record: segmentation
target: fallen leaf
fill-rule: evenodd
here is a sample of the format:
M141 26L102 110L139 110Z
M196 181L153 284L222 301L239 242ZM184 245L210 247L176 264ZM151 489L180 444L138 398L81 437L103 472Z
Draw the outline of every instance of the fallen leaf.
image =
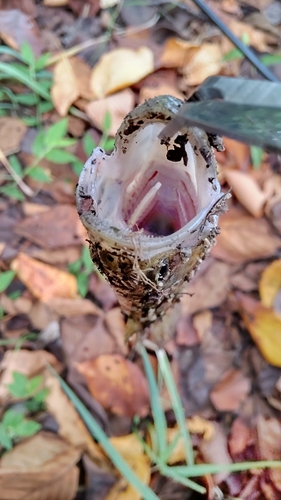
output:
M83 454L82 461L85 474L85 482L87 486L87 494L93 491L96 498L96 500L105 500L106 495L110 489L117 480L116 476L113 471L104 470L104 468L98 466L95 462L91 460L87 454Z
M264 306L268 308L273 307L275 298L281 288L281 259L279 259L274 261L266 267L261 276L259 286L259 290L261 301Z
M27 128L23 121L17 118L13 117L0 117L0 148L6 156L19 151L20 147L20 143L24 136L26 132Z
M225 179L231 188L236 197L240 202L254 217L259 218L263 215L264 210L264 206L267 199L266 193L262 191L258 184L249 174L242 172L238 170L230 169L224 170L224 175Z
M54 434L45 432L41 432L31 438L17 445L10 451L2 456L0 463L0 496L1 500L42 500L43 497L49 500L73 500L77 491L79 476L79 470L76 464L80 457L80 451L66 443L60 438Z
M94 124L98 129L103 130L104 126L104 121L107 111L110 115L111 121L110 129L107 131L110 136L115 136L116 133L126 115L133 109L135 101L135 97L133 92L130 88L95 101L91 102L86 105L86 112Z
M11 269L16 271L18 277L25 285L32 294L41 301L46 302L55 297L66 298L75 298L77 295L77 282L75 276L67 272L63 271L34 259L20 252L16 259L13 260L11 264Z
M150 481L151 471L150 466L150 462L147 456L144 454L142 445L138 439L134 434L123 436L110 438L110 442L133 470L135 474L139 477L143 484L148 485ZM128 500L139 500L143 497L136 489L123 478L121 478L110 490L105 500Z
M64 317L69 317L78 315L89 314L103 317L104 314L103 311L90 300L81 298L72 298L52 297L46 302L49 308L54 312Z
M104 354L91 361L80 363L76 363L75 366L80 373L84 376L87 381L89 389L94 398L96 398L104 408L116 414L131 417L137 414L141 416L147 415L149 403L147 382L142 372L137 365L117 354L108 355Z
M128 353L128 346L125 342L125 322L124 317L119 307L115 307L106 313L105 318L105 324L108 330L115 341L122 354L125 355Z
M90 99L94 96L90 89L90 83L91 69L83 60L76 57L69 58L65 57L58 61L54 68L54 82L51 91L52 99L55 107L60 116L66 116L69 108L77 98L81 97L86 99Z
M221 411L230 411L234 412L238 410L241 405L248 395L251 389L251 383L249 378L245 377L241 371L233 368L230 368L221 378L213 388L210 394L210 398L216 410Z
M25 215L27 216L31 216L39 214L43 214L41 213L46 212L51 208L47 205L44 205L36 203L28 202L23 202L22 204L22 208Z
M74 363L87 361L95 358L103 354L111 354L116 352L116 343L106 329L102 318L97 318L89 314L87 315L78 315L62 320L61 335L61 339L64 352L69 365L74 365Z
M30 378L37 375L45 369L47 364L49 364L58 369L60 365L56 358L50 353L44 350L30 351L22 349L17 351L6 351L0 365L1 376L0 385L0 400L2 404L8 397L9 393L7 387L13 380L13 372L18 371Z
M281 428L280 421L275 418L266 418L260 414L257 419L258 446L261 460L281 460ZM280 492L281 490L281 469L279 468L269 469L268 473L276 489Z
M230 436L228 441L230 454L234 459L245 452L246 448L253 445L255 441L255 433L253 429L246 425L246 424L241 417L237 417L234 421L231 427L231 431Z
M165 43L162 54L160 59L160 63L162 67L167 68L182 68L190 59L196 50L197 51L201 46L193 42L185 41L178 38L169 38Z
M188 430L191 434L198 434L203 435L203 439L209 440L213 438L215 430L214 429L213 423L199 416L200 415L196 415L191 418L186 419L186 426ZM184 439L180 436L177 441L176 445L173 450L168 459L168 464L173 465L179 462L186 461L186 452ZM178 426L177 425L172 428L167 428L167 441L169 445L175 440L179 432Z
M154 70L153 53L148 47L141 47L137 50L135 50L124 48L118 48L111 51L102 56L99 61L92 70L91 81L91 88L96 98L102 98L107 95L130 86L143 78Z
M223 137L223 141L227 155L231 157L232 161L232 166L237 168L237 167L243 171L248 167L250 159L250 149L248 145L242 143L227 137Z
M42 37L40 37L39 31L35 21L30 18L30 17L20 10L16 9L10 10L0 10L0 35L4 42L15 50L19 50L24 42L27 42L30 46L35 56L37 57L42 53L43 47Z
M68 5L69 0L44 0L43 3L45 5L51 7L56 7L61 6Z
M229 268L227 264L209 258L207 262L202 266L199 272L195 277L190 284L186 285L183 291L186 293L181 297L182 310L182 314L187 315L192 314L203 309L207 309L219 306L222 302L226 299L229 285Z
M70 400L61 389L59 381L46 370L44 375L45 387L49 389L49 392L46 398L46 402L47 410L52 414L59 426L58 434L78 450L87 452L92 459L100 461L106 461L105 457L98 444L96 444Z
M45 249L50 249L67 247L71 245L79 245L84 242L84 232L83 227L77 215L76 208L72 205L57 205L46 211L27 217L16 226L15 227L15 232L41 247Z
M225 434L222 428L218 423L214 422L213 424L214 428L214 433L212 439L208 440L201 440L199 447L201 453L203 457L205 463L220 464L228 464L232 463L232 461L228 451L227 443L227 439ZM230 472L224 472L224 471L216 474L215 476L217 484L226 479Z
M281 338L280 334L281 330L281 317L272 310L265 307L260 303L251 298L246 296L241 293L237 293L236 296L238 299L241 309L241 313L248 330L257 346L266 360L271 364L275 366L281 367Z
M255 260L273 256L278 248L281 248L281 239L274 234L268 222L263 218L258 220L247 214L244 210L237 207L231 207L228 213L221 216L219 223L221 230L220 234L217 238L217 244L212 248L211 253L216 258L232 263L242 263L248 260Z
M67 265L72 263L78 260L81 256L81 247L72 245L58 248L56 249L47 249L39 248L34 246L29 249L29 255L34 258L44 262L48 264L61 266L62 265Z
M193 53L188 62L184 66L181 71L184 77L184 81L186 85L191 86L199 85L208 77L213 75L217 75L220 71L223 65L222 58L222 52L220 46L213 43L202 43L195 51L193 48Z

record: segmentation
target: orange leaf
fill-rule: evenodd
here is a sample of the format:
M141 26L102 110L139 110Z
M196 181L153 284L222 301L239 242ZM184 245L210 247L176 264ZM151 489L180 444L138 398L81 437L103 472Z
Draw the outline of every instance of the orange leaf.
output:
M137 414L143 416L147 415L149 402L148 397L148 391L146 379L137 365L127 360L121 355L116 354L112 355L101 355L93 360L75 364L78 371L83 374L87 381L91 394L108 410L119 415L123 415L131 417Z
M273 262L263 271L259 285L259 291L262 304L266 307L272 307L276 296L281 288L281 258Z
M16 272L18 277L35 297L44 302L46 302L54 297L69 298L75 298L77 295L77 284L76 279L73 275L32 258L20 252L16 259L12 262L11 267Z

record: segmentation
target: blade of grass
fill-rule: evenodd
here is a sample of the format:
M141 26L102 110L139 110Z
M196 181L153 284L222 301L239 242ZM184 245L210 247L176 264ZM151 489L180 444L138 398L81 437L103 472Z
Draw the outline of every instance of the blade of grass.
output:
M9 47L4 46L0 46L0 54L5 54L10 55L18 59L23 62L23 58L21 54L18 52Z
M19 70L15 67L13 65L2 62L0 62L0 71L3 71L7 77L15 78L16 79L27 86L32 90L38 94L45 99L48 100L50 99L50 94L37 82Z
M251 469L270 468L281 468L281 461L253 461L251 462L247 462L224 464L198 464L191 466L175 466L174 469L177 472L188 477L197 477L209 474L216 474L220 472L238 472L247 470Z
M163 464L159 466L159 470L164 476L169 477L175 481L182 484L187 487L190 488L199 493L204 494L206 493L206 488L198 484L176 471L174 467L170 467Z
M129 466L123 458L111 444L107 436L95 420L87 409L76 395L50 365L48 367L52 374L57 377L63 390L72 402L78 412L94 438L98 441L119 472L142 496L144 500L159 500L158 496L147 486L144 484Z
M164 456L166 451L167 443L167 429L166 420L164 412L162 408L160 397L155 376L146 350L142 344L140 350L149 387L150 399L151 407L157 438L159 450L160 457Z
M188 465L194 465L194 460L193 449L190 435L186 425L184 408L183 408L180 397L174 379L166 353L163 349L158 349L156 353L158 360L160 369L164 380L168 390L172 405L175 415L182 437L184 441L184 446L186 454L186 460Z

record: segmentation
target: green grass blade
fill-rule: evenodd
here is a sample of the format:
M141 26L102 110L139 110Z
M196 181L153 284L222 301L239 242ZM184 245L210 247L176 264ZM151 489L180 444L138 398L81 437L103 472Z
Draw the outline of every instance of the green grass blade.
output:
M0 54L5 54L10 55L18 59L23 62L23 58L21 54L13 49L9 47L4 46L0 46Z
M175 466L174 469L176 472L186 476L187 477L197 477L209 474L216 474L222 472L236 472L245 471L250 469L271 468L281 468L281 461L253 461L251 462L247 462L224 464L198 464L191 466Z
M44 87L30 77L25 74L12 65L2 62L0 62L0 71L4 72L7 78L13 78L19 81L27 86L42 97L47 100L51 99L50 98L50 94L44 89Z
M206 488L189 479L183 475L176 471L174 467L164 466L166 465L160 465L159 469L162 475L169 477L175 481L176 482L180 483L189 488L199 493L204 494L206 493Z
M162 408L160 397L156 380L148 355L144 346L140 346L140 350L149 387L151 408L156 432L158 445L159 449L159 453L161 458L165 455L167 446L167 429L166 420L164 412Z
M188 430L186 426L186 422L184 409L182 405L180 396L175 383L174 379L167 356L164 350L161 349L156 352L159 363L159 365L163 378L168 390L171 400L172 405L175 415L182 437L184 441L184 446L186 454L186 460L188 465L194 465L194 459L192 443L190 435Z
M123 458L111 444L107 436L83 404L76 395L50 365L49 369L58 379L62 388L71 401L78 412L94 438L98 441L103 449L115 466L116 468L121 474L142 496L144 500L159 500L158 496L147 486L144 484L129 466Z

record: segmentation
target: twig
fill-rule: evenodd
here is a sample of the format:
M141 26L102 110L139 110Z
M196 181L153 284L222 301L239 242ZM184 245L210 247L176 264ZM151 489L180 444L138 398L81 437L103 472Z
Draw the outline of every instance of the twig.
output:
M0 160L9 173L17 184L21 189L27 196L31 197L35 196L35 194L31 189L21 178L13 168L9 162L7 158L1 148L0 149Z

